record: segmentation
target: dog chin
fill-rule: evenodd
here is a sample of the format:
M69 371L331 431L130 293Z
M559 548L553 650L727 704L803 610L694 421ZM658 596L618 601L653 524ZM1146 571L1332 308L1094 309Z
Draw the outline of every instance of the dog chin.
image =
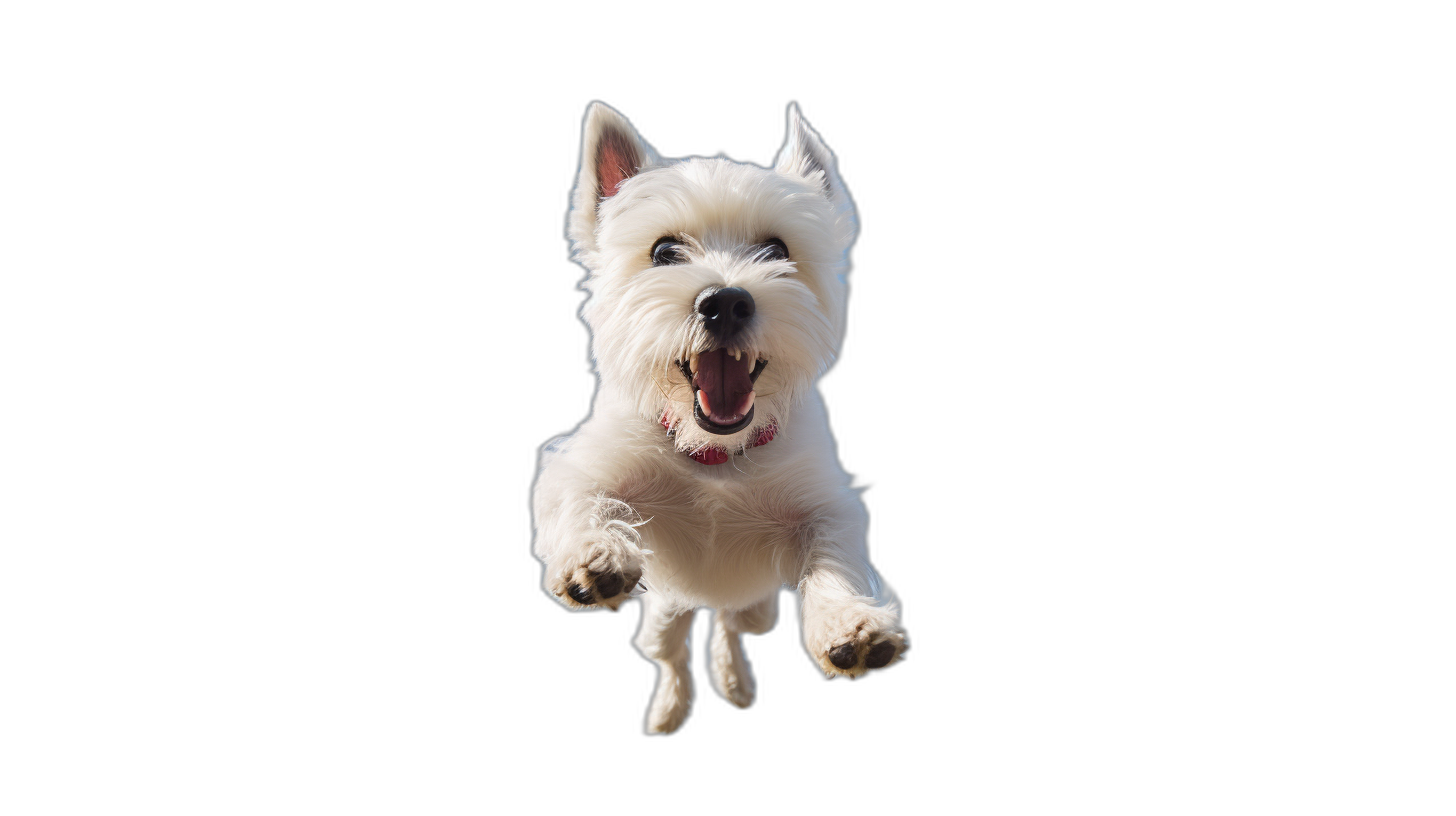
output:
M670 427L670 435L675 448L684 453L690 453L715 447L732 453L749 447L762 432L776 423L768 405L753 409L729 430L723 426L702 417L700 407L678 403L673 405L663 414L662 425Z

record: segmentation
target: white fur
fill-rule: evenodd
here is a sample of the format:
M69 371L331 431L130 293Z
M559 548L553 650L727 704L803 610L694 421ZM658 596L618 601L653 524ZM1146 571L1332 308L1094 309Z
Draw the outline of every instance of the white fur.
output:
M600 383L591 414L573 434L546 445L533 498L536 555L545 563L545 588L572 608L583 606L567 594L572 584L588 588L603 575L641 576L646 595L638 648L661 669L648 720L649 731L670 732L682 723L693 698L686 639L694 608L716 608L711 648L714 685L728 700L745 707L753 698L754 682L742 653L739 634L767 632L777 618L777 593L786 583L801 592L804 646L827 674L859 675L871 645L893 643L896 661L906 646L895 603L867 560L864 507L838 461L815 380L833 363L843 334L848 250L856 234L854 211L828 150L791 105L788 138L773 169L716 158L662 159L614 110L595 102L586 115L581 170L568 228L576 257L588 271L585 315ZM677 362L713 346L693 307L706 287L742 286L758 305L743 346L769 363L756 383L754 424L730 436L707 433L692 420L693 393ZM638 165L612 196L598 198L598 144L630 144ZM689 245L689 262L654 268L649 249L662 236L675 236ZM774 236L788 244L790 261L766 263L754 261L750 248ZM702 465L686 455L705 446L720 446L735 454L723 465ZM842 669L829 660L831 651L847 644L855 650L856 664ZM616 608L628 595L596 596L590 607ZM776 422L773 442L749 448L759 431ZM676 432L670 437L661 423L665 416Z

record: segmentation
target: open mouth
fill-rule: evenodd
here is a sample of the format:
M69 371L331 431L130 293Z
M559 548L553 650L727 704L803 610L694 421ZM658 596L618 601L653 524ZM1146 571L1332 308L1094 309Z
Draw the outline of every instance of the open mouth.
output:
M754 383L767 364L767 360L756 360L754 355L725 347L693 355L690 360L678 363L694 390L694 419L699 427L710 433L721 435L733 434L749 426L752 422L755 396Z

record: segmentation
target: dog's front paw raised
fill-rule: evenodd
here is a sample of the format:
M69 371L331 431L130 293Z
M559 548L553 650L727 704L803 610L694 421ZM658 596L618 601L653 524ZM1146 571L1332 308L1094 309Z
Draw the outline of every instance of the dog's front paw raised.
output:
M811 653L828 676L843 675L856 677L871 669L883 668L897 662L910 647L893 609L857 602L826 614L821 614L806 622L805 641Z
M636 587L642 576L641 564L636 556L622 548L606 544L599 544L591 546L576 559L570 559L554 570L548 589L570 608L603 606L615 610Z

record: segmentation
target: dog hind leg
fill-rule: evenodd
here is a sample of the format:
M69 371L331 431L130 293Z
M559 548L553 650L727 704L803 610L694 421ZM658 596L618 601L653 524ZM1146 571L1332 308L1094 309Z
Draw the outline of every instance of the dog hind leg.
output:
M647 714L646 728L650 733L672 733L681 725L691 707L693 691L689 662L688 639L695 609L676 606L650 591L643 598L643 618L636 640L636 646L643 655L658 664L659 670L656 686Z
M709 654L710 672L716 690L726 699L740 708L747 708L754 700L756 686L750 665L742 652L741 633L762 634L770 630L776 622L778 610L778 592L763 601L741 610L718 610L714 616Z

